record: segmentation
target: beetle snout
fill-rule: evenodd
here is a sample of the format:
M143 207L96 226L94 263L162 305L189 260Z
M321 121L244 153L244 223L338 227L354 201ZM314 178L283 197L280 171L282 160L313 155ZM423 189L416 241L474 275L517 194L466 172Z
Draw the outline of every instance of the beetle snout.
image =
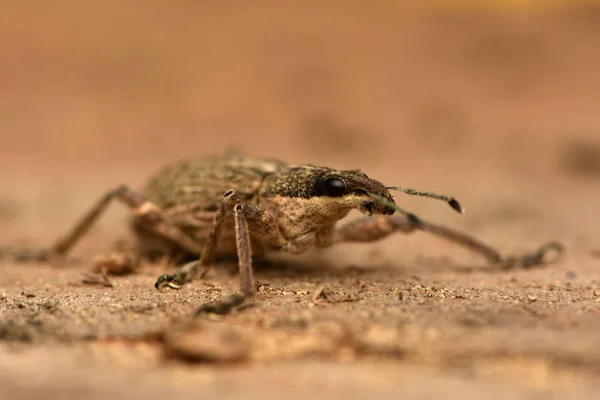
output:
M384 205L384 209L383 214L387 215L391 215L395 213L396 209L396 208L388 204L389 205Z
M391 215L395 213L396 209L394 201L390 199L386 199L383 201L379 199L368 203L367 210L371 213L387 215Z

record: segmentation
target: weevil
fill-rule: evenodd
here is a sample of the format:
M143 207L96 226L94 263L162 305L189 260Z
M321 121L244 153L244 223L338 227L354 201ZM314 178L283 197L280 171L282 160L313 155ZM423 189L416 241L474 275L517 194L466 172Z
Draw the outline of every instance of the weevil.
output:
M533 252L516 257L504 257L495 249L468 235L453 229L426 221L396 205L390 190L445 200L455 211L462 212L462 207L456 199L438 194L385 185L358 170L341 170L311 165L291 165L275 159L225 155L192 158L167 165L152 176L141 190L135 190L126 185L121 185L107 192L62 239L49 250L49 254L66 255L113 200L121 201L132 210L131 227L137 238L138 257L151 259L165 255L189 260L176 273L160 276L154 286L177 288L194 279L204 276L219 255L237 255L241 292L249 297L256 293L251 258L275 250L297 254L316 248L326 248L343 242L370 242L379 240L395 232L408 233L425 231L456 243L479 254L492 264L505 268L542 264L548 251L562 252L562 245L551 241ZM365 214L362 218L337 226L354 208Z

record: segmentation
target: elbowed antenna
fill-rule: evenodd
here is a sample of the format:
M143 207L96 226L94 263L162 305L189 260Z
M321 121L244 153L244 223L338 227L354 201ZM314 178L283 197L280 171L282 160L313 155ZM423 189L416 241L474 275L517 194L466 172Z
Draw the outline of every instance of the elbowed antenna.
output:
M445 201L449 204L451 208L460 213L464 213L464 210L458 201L454 198L448 196L430 192L419 191L414 189L409 188L397 187L386 187L386 189L391 190L400 191L410 195L414 195L433 198Z

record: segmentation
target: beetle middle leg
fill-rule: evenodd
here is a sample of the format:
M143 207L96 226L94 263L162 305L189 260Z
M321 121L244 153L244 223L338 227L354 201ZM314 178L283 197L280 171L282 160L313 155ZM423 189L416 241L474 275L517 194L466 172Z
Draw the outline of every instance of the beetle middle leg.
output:
M224 194L223 199L215 215L212 228L201 254L200 259L184 265L177 273L160 276L154 286L159 289L164 284L170 288L177 289L184 284L191 281L197 277L203 277L210 269L214 260L219 239L227 213L232 212L235 223L235 230L241 289L244 295L251 296L255 294L256 290L253 279L252 262L251 236L276 247L281 247L285 246L286 241L280 232L275 220L268 211L261 207L253 204L243 202L234 190L229 190Z
M413 219L400 215L384 216L373 218L367 217L350 222L336 230L334 241L339 242L365 242L376 241L396 232L400 232L408 234L420 230L428 232L462 246L481 255L491 263L505 268L524 267L530 267L544 263L547 253L554 252L559 254L563 253L563 246L556 242L549 242L539 247L536 251L516 256L505 257L498 251L471 236L447 227L435 224L418 219Z

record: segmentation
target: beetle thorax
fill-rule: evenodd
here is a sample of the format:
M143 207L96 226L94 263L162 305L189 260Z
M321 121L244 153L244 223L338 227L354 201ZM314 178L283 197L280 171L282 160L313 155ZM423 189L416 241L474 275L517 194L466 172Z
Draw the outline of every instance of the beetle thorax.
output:
M285 237L291 240L300 236L317 232L324 228L328 227L347 216L354 207L349 203L343 199L337 199L318 197L305 198L299 197L287 197L279 195L261 199L260 204L268 210L275 218L281 231Z

